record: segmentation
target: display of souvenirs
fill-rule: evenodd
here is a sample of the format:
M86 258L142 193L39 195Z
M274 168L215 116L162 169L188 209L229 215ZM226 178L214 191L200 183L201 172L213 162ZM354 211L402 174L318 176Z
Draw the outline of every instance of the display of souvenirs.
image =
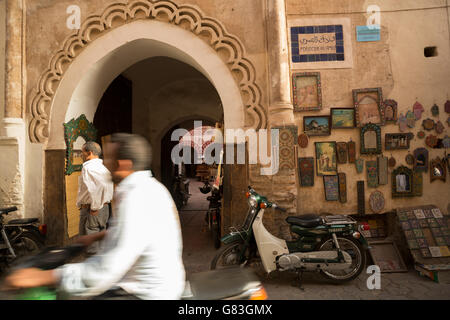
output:
M348 157L349 163L355 163L356 157L356 146L355 142L351 141L347 143L348 149Z
M305 157L303 158L298 158L299 175L300 185L304 187L310 186L314 186L314 158L312 157Z
M437 121L435 125L435 129L436 133L441 134L444 130L444 126L441 121Z
M369 198L369 203L371 208L374 213L381 213L384 208L385 204L385 200L383 195L380 191L376 191L372 193Z
M342 203L346 203L347 201L347 195L346 178L346 174L344 173L338 173L339 192L339 201Z
M406 115L407 125L409 128L413 128L415 127L415 123L416 119L414 113L412 111L408 111Z
M442 143L443 147L446 148L450 148L450 137L447 135L443 138Z
M389 168L390 167L395 167L396 163L396 161L394 157L392 156L391 156L388 161Z
M425 130L430 131L434 129L435 124L434 120L433 120L429 118L426 119L422 121L422 125Z
M336 145L337 158L337 162L340 164L344 164L347 163L347 156L348 152L347 143L345 142L337 142Z
M299 135L298 139L298 143L301 148L306 148L308 145L309 140L307 135L303 133Z
M374 188L378 187L378 172L377 161L366 161L367 177L367 184L369 188Z
M449 244L446 234L450 230L445 226L440 226L445 223L442 221L446 219L450 222L450 217L445 217L437 207L433 206L418 206L420 207L413 208L397 209L397 215L398 221L403 232L408 246L411 251L411 253L416 261L422 258L429 258L446 257L450 256ZM420 249L420 255L417 255L416 250Z
M397 105L398 105L396 101L392 99L388 99L383 102L384 108L384 110L385 122L389 123L390 122L396 122L398 117L397 116Z
M433 148L437 146L438 141L437 136L433 135L430 135L426 137L425 142L428 147Z
M379 185L384 185L388 184L388 158L383 156L379 156L377 157L378 175L378 181Z
M364 168L364 159L360 158L359 158L357 159L356 159L355 163L356 169L358 173L362 173Z
M411 154L407 154L405 158L406 163L409 165L413 165L414 163L414 156Z
M414 150L414 171L419 172L427 172L428 170L428 150L425 148L418 148Z
M400 132L403 132L407 130L407 120L404 114L402 113L401 112L398 118L398 123Z
M431 112L433 116L437 117L439 114L439 108L435 103L431 108Z
M420 103L416 101L414 105L413 106L413 110L416 120L418 120L420 119L423 112L425 111L423 107Z
M441 180L445 182L446 180L446 167L444 159L441 160L438 156L435 159L430 162L430 182L432 182L436 180Z

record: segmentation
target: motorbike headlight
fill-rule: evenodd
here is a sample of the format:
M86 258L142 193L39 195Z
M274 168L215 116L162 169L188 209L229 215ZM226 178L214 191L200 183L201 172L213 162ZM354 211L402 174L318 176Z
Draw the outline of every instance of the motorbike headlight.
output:
M253 195L251 195L248 199L249 206L253 207L257 207L258 202L257 198Z

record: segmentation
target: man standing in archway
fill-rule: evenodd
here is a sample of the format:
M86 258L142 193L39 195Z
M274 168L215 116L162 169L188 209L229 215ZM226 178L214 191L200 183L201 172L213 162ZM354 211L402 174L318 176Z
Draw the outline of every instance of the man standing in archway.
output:
M107 168L103 165L103 161L99 158L101 154L101 149L100 145L90 140L83 145L82 150L83 168L78 183L78 192L76 205L80 210L79 234L82 236L100 232L106 228L110 213L110 205L113 195L113 184L111 180L111 174ZM88 254L95 254L98 250L99 243L97 242L88 248Z

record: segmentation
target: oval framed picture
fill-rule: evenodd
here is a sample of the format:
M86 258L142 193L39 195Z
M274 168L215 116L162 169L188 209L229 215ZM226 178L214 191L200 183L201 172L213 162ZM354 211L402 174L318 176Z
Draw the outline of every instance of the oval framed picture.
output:
M412 154L408 154L407 156L406 154L405 160L408 165L413 165L414 163L414 156Z
M394 157L392 156L391 156L388 161L389 168L390 167L395 167L396 163L396 161Z
M375 191L370 195L369 199L369 203L371 210L375 213L381 213L385 206L385 199L383 195L380 191Z
M307 135L303 133L304 134L300 134L298 138L298 143L301 148L306 148L308 145L309 140Z

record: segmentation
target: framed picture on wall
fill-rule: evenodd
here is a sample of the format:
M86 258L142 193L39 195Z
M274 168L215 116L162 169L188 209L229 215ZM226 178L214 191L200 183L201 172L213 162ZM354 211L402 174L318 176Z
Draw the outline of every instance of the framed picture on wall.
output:
M355 111L356 127L362 127L365 125L370 123L380 125L385 125L384 108L382 102L382 92L381 88L368 88L364 89L355 89L352 91L353 95L353 99Z
M337 175L337 163L336 146L336 142L315 142L316 159L316 163L317 171L316 169L317 176L332 175Z
M304 72L302 73L294 73L292 77L294 107L294 111L314 111L321 110L322 106L322 98L321 87L320 72Z
M355 127L355 109L353 108L331 108L331 127L334 129L345 129L349 128L350 129Z
M325 136L330 135L331 132L330 127L330 117L328 116L305 116L303 118L304 132L309 136Z

